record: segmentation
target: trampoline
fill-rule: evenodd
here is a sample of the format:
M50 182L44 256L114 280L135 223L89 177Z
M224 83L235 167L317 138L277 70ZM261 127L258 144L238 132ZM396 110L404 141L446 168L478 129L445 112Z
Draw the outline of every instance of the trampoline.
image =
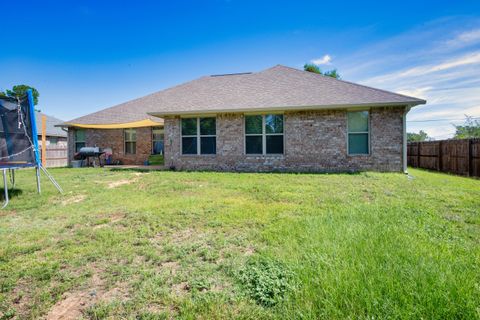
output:
M8 175L9 173L13 189L15 186L15 170L26 168L35 168L35 173L38 193L41 193L40 178L40 171L43 171L59 192L63 193L62 189L54 179L42 165L40 159L38 144L38 138L36 125L32 92L28 90L26 95L22 97L0 97L0 169L3 175L4 191L4 203L2 208L4 208L9 204L8 183Z

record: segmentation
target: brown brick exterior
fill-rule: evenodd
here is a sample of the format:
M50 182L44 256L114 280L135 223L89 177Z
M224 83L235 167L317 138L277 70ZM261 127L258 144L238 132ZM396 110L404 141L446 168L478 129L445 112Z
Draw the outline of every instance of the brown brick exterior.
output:
M403 119L404 107L386 108L371 108L370 113L370 155L347 155L347 110L341 110L284 112L284 128L285 150L283 156L264 156L244 155L244 115L239 113L217 114L217 155L181 155L180 117L166 117L164 122L165 130L165 165L180 170L256 171L274 171L319 172L372 170L377 171L402 171Z
M124 164L143 164L152 152L152 127L146 127L142 128L136 128L136 133L137 137L136 142L136 154L125 154L124 149L124 129L84 129L85 131L86 146L96 146L102 148L112 148L113 155L112 157L113 161L120 160ZM75 149L74 128L70 128L68 132L68 154L69 164L73 157Z

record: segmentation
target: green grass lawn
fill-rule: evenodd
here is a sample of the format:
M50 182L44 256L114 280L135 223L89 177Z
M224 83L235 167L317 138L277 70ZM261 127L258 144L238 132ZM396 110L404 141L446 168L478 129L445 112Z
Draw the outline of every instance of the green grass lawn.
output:
M353 174L257 174L117 171L105 169L51 169L66 193L62 196L43 178L43 194L36 195L33 171L25 170L18 173L18 187L7 210L0 211L0 319L58 318L62 314L90 319L238 318L247 319L471 319L480 318L480 180L471 179L411 169L411 179L402 174L369 173Z
M164 155L156 154L158 155L150 155L148 159L149 164L152 165L164 165Z

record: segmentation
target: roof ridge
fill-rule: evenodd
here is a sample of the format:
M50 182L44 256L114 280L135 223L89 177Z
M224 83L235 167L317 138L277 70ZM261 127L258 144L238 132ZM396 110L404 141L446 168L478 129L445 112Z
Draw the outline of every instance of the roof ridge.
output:
M426 102L426 100L422 99L420 99L410 96L394 92L365 85L360 84L353 82L324 75L325 74L320 74L299 69L291 67L278 64L278 65L275 66L271 68L265 69L267 70L280 66L286 68L294 70L305 73L311 74L322 77L325 79L328 79L328 81L336 81L345 83L357 86L386 93L391 94L393 94L407 98L417 101L422 101Z
M217 74L213 74L209 76L211 77L217 77L230 76L247 75L253 74L253 72L238 72L237 73L233 73Z
M44 115L50 118L52 118L58 120L63 121L63 120L51 115L45 113L41 111L35 110L36 112L42 115Z

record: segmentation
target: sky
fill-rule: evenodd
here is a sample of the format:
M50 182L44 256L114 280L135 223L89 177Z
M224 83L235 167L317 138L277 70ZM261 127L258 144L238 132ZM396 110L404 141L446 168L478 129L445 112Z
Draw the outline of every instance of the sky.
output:
M18 84L34 86L40 93L38 109L65 121L209 74L259 71L278 64L299 68L305 63L315 63L323 70L337 69L345 80L426 99L428 104L413 108L407 116L407 131L412 132L425 131L432 137L441 139L453 137L454 124L461 124L466 115L480 118L480 0L461 1L301 1L222 0L190 1L82 1L15 1L1 0L3 41L0 51L0 91Z

